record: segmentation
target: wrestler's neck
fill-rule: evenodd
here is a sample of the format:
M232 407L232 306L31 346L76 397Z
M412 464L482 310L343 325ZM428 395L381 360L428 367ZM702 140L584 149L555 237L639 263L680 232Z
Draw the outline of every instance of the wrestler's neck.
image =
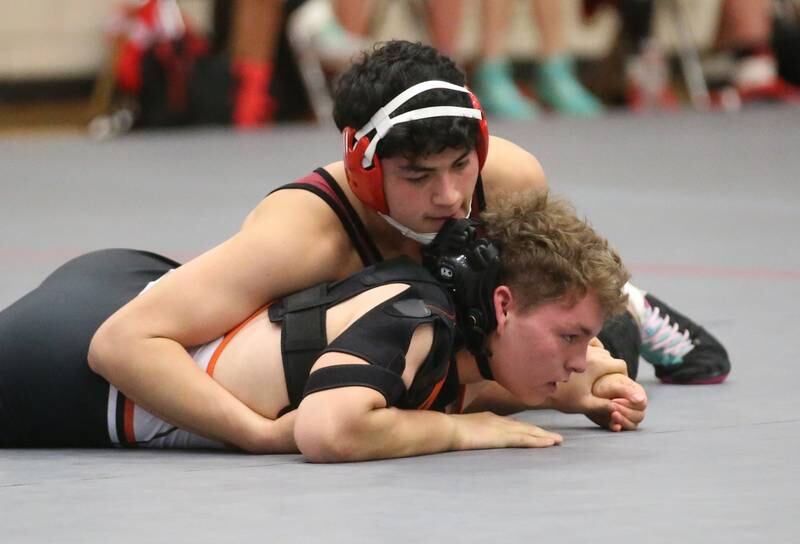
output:
M387 222L386 219L373 210L364 208L363 212L359 212L367 228L385 259L396 257L403 255L407 256L421 263L421 254L422 244L408 236L403 235L398 229Z
M458 373L459 383L463 385L467 385L485 381L485 380L480 373L476 359L467 349L462 349L457 352L455 356Z

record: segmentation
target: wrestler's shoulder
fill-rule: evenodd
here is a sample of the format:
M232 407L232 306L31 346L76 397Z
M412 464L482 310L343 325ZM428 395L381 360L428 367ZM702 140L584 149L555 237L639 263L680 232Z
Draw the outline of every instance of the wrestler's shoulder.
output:
M481 175L486 193L489 200L498 194L523 190L533 187L543 190L547 190L547 182L542 166L535 156L520 146L508 140L495 136L491 136L488 156Z
M318 195L312 191L300 188L281 188L270 193L258 203L245 219L243 227L279 222L298 226L303 225L314 230L321 229L328 229L332 224L337 224L339 220L331 206ZM332 164L324 168L330 172Z

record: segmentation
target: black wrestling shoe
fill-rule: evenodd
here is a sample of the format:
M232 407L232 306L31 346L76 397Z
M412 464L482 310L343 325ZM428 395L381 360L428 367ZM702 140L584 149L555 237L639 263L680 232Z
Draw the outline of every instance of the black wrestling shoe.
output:
M655 366L655 374L662 382L672 384L717 384L723 382L730 371L730 362L726 351L720 342L699 325L650 294L646 294L632 286L625 286L632 306L636 311L642 339L641 356Z

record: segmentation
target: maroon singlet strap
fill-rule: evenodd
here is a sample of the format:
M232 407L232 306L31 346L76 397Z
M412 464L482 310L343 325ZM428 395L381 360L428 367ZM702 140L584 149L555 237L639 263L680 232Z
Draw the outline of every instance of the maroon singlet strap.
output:
M482 179L479 175L473 196L471 209L470 218L477 219L479 218L481 212L485 210L486 206L484 189L483 188Z
M374 243L362 221L339 186L330 174L323 168L317 168L313 173L292 183L280 187L271 192L286 189L302 189L314 193L327 203L336 214L365 266L369 266L383 260L383 257Z

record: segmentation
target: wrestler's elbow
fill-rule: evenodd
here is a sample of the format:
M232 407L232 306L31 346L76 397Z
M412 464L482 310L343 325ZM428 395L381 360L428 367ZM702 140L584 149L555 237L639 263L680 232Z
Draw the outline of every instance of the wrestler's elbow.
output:
M113 316L101 325L92 337L89 347L87 358L88 364L91 370L107 379L113 371L115 365L119 363L122 354L128 352L131 339L118 319Z
M345 434L336 432L335 428L322 429L320 425L308 424L307 420L298 419L295 423L294 438L299 450L308 461L315 463L331 463L346 462L355 460L353 448Z
M353 462L364 459L359 437L363 435L359 418L356 414L344 414L336 409L322 410L313 410L308 406L304 406L301 402L294 427L294 438L298 448L305 458L311 462L322 463Z

